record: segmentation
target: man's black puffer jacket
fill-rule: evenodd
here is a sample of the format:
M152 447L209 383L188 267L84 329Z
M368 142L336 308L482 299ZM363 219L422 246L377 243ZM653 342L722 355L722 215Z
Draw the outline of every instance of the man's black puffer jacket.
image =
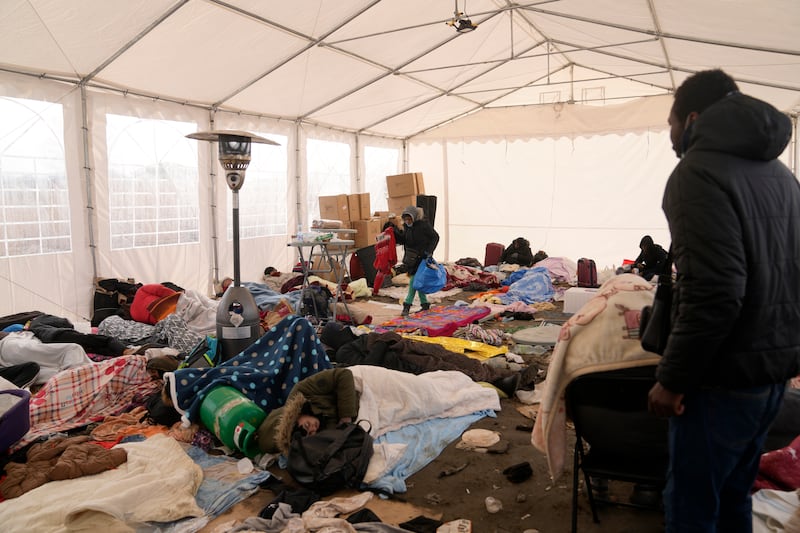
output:
M702 112L694 123L687 151L668 179L662 206L668 220L678 278L673 290L672 331L657 373L658 382L673 392L685 392L699 386L715 386L730 389L784 382L800 372L800 183L777 158L785 148L791 136L791 121L769 104L737 93L717 102Z

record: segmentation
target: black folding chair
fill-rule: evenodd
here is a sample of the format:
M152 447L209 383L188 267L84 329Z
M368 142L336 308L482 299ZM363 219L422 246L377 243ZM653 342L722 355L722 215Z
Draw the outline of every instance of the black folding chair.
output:
M598 524L597 504L592 488L592 480L614 480L651 486L660 492L664 486L668 461L667 420L652 416L647 409L647 395L654 382L655 366L648 366L589 374L578 377L567 386L565 397L567 414L574 423L576 438L574 455L572 506L572 532L577 531L578 493L579 471L583 471L585 483L594 522ZM657 507L619 501L615 505L656 508Z

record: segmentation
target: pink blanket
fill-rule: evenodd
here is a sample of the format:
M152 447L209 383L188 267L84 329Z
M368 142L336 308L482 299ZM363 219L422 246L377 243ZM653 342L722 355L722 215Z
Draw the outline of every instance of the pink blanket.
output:
M623 274L606 281L589 301L563 325L550 362L542 399L530 441L535 447L546 454L551 477L555 479L562 474L566 455L566 416L564 400L564 393L567 386L575 377L590 373L657 364L659 356L642 350L638 334L639 315L642 307L652 303L655 291L651 284L640 277L632 274Z
M486 316L490 313L490 308L483 306L437 306L425 311L421 311L406 317L397 317L381 324L382 328L389 329L399 332L409 332L421 330L428 336L441 336L448 337L460 327L469 324Z

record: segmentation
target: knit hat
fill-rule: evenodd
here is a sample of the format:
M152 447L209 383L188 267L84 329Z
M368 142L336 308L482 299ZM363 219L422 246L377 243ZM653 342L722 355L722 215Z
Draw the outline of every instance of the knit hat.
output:
M288 452L292 434L298 418L302 412L306 399L302 393L298 392L289 396L285 405L271 411L260 425L257 431L258 437L258 444L261 451L267 453L275 453L279 452L284 454Z
M357 337L352 331L350 327L334 321L329 321L323 328L320 337L321 342L334 350L338 350L342 346L356 339Z
M410 216L413 222L417 221L418 219L419 214L418 209L414 206L407 206L403 211L401 217Z

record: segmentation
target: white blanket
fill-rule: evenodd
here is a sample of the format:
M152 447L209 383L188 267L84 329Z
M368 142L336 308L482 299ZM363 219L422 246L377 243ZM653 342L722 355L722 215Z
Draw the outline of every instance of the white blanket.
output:
M40 371L36 379L35 384L42 384L55 374L63 370L92 363L81 345L73 343L43 343L30 331L11 332L4 339L0 340L0 366L5 367L16 365L28 362L34 362L39 365Z
M348 367L354 375L356 389L360 392L359 419L367 420L372 424L371 436L376 437L408 425L426 421L433 418L446 418L457 417L488 409L499 411L501 406L496 389L480 386L460 371L437 371L416 375L374 366L359 365Z
M216 315L219 302L208 298L196 291L192 290L184 290L180 295L176 305L175 314L184 320L188 329L201 335L213 335L216 331Z
M95 475L61 481L52 481L13 499L0 503L0 530L8 532L38 532L96 531L111 532L133 531L148 521L167 522L186 517L203 516L203 510L195 503L195 495L202 481L202 469L188 456L174 439L160 434L141 442L127 443L118 445L127 450L128 460L117 468Z

